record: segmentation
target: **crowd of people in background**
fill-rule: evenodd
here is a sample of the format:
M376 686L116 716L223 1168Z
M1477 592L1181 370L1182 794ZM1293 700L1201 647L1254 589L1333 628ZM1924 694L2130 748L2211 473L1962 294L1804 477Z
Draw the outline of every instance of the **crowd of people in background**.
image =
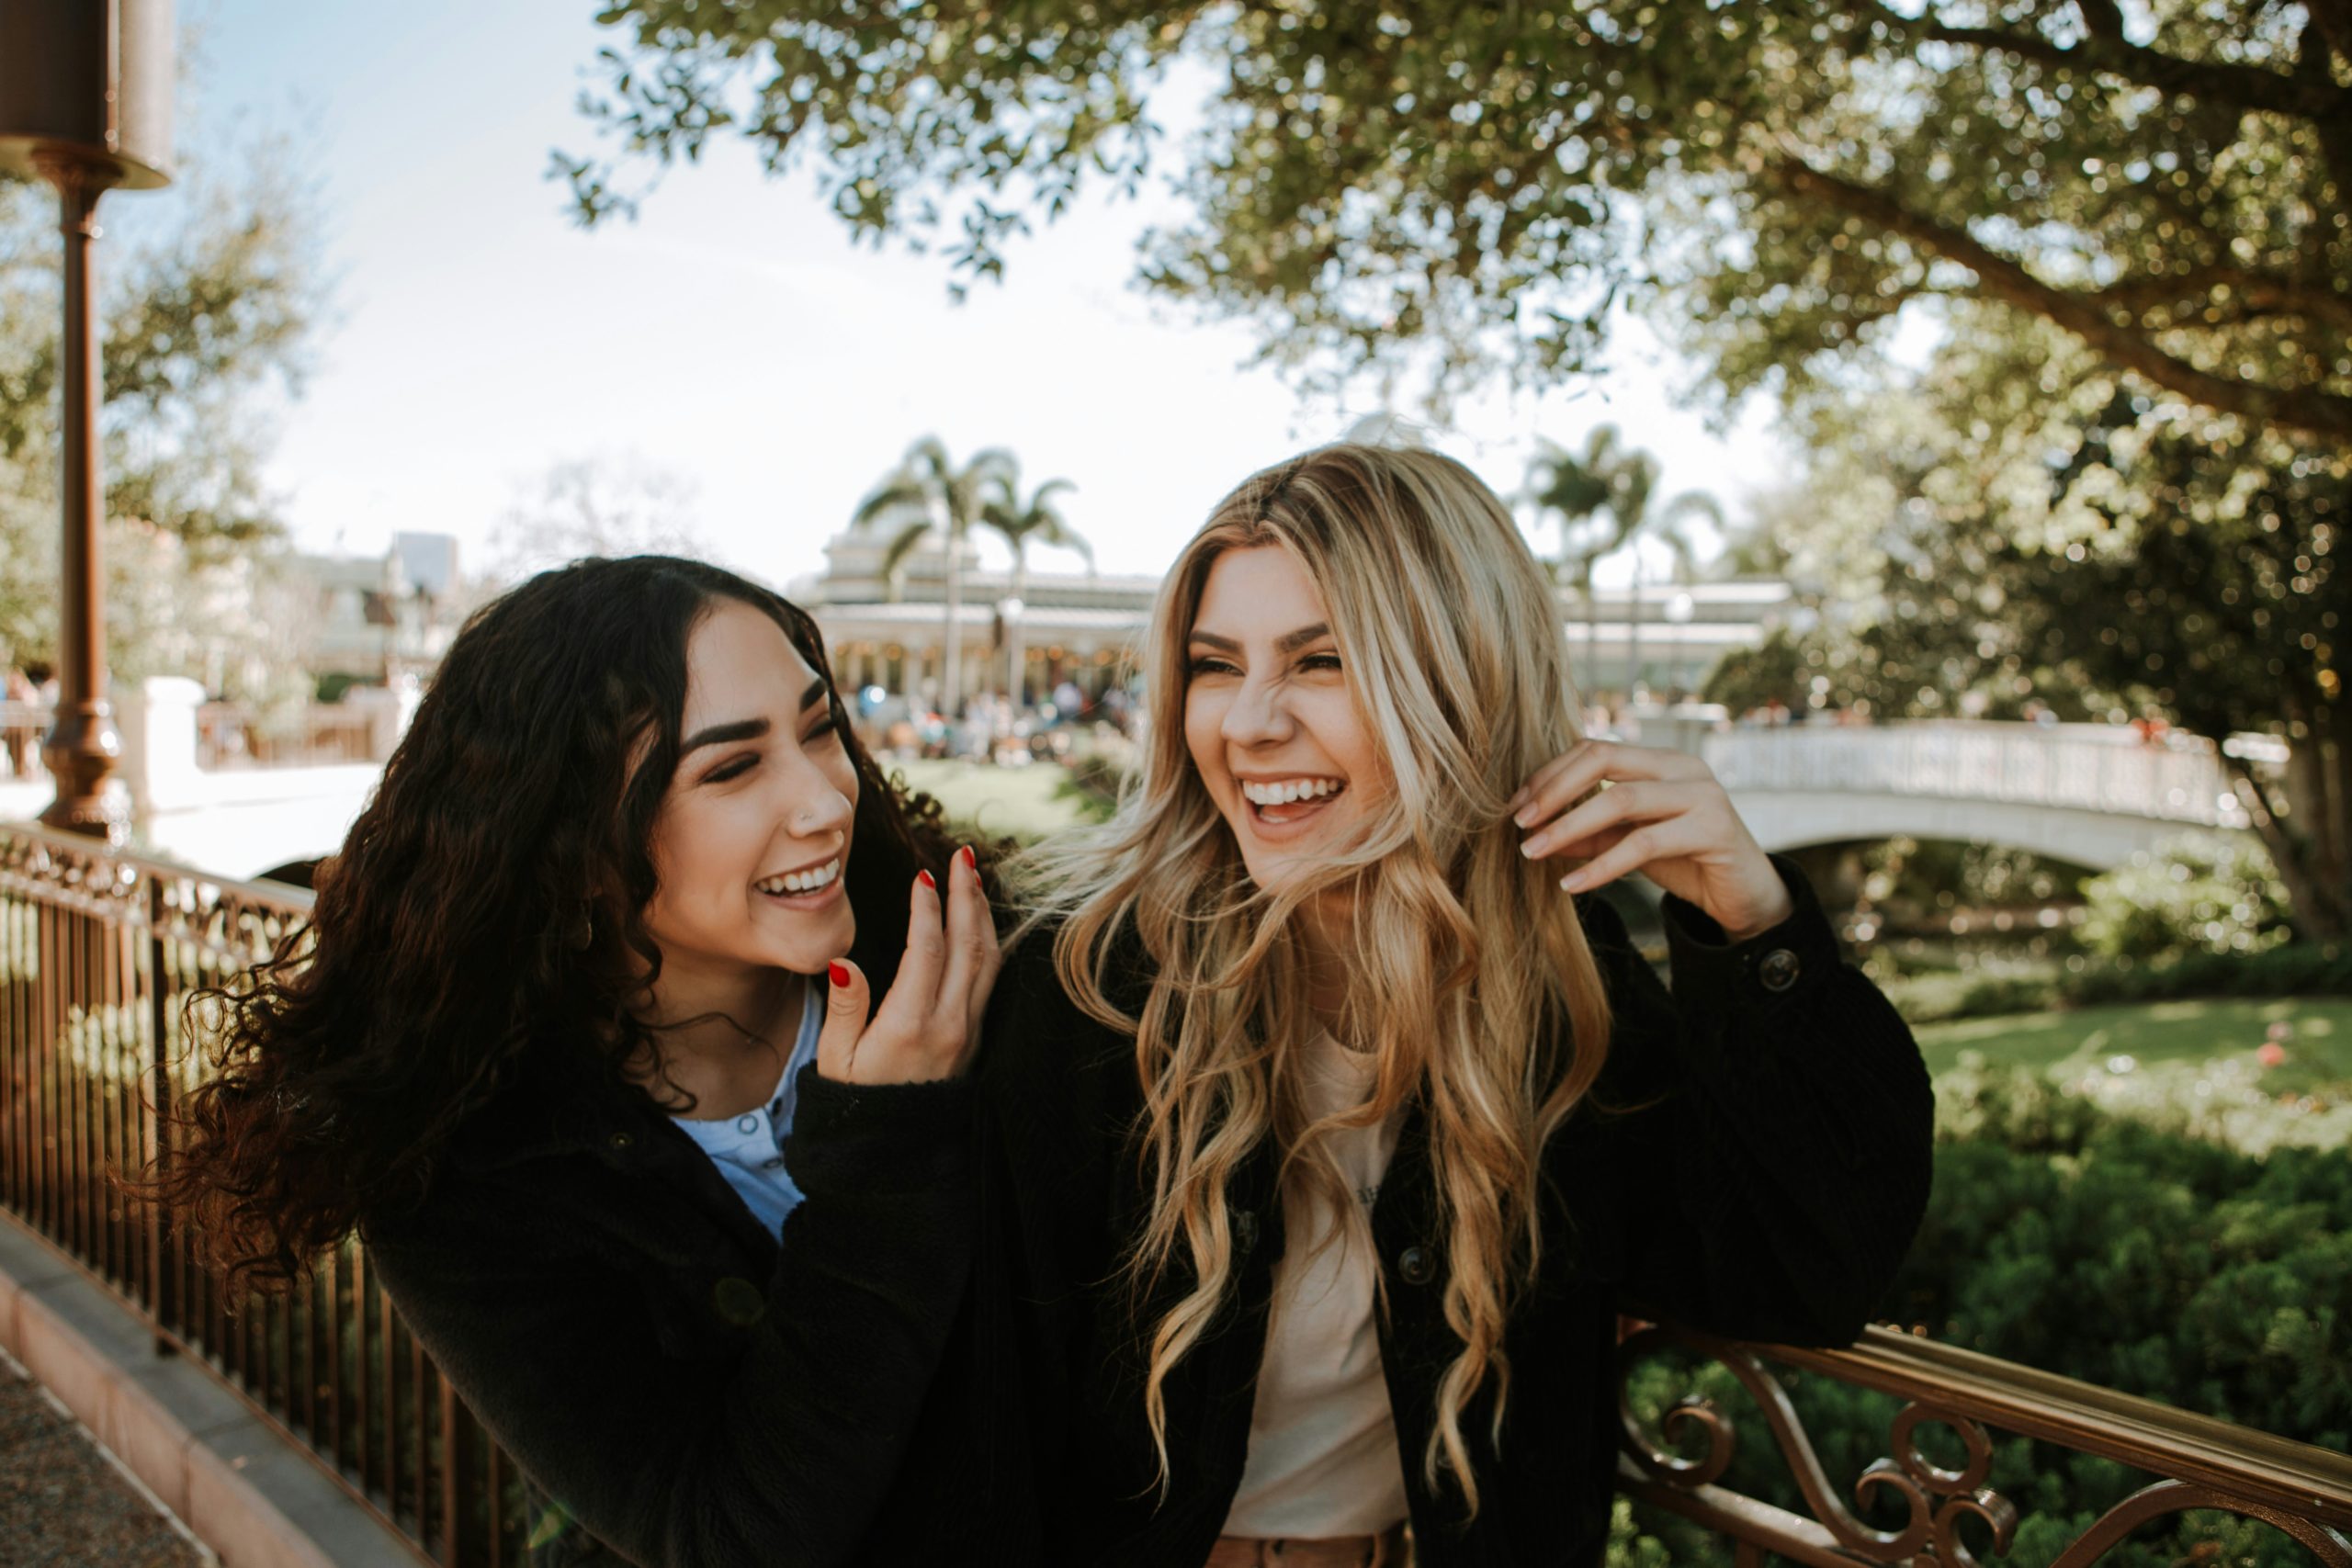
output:
M910 697L872 684L857 693L855 717L863 741L879 755L965 760L1021 767L1035 761L1065 761L1082 746L1134 739L1140 716L1136 694L1115 682L1091 698L1073 681L1065 678L1041 698L1018 703L993 688L969 696L959 714L941 712L933 691Z

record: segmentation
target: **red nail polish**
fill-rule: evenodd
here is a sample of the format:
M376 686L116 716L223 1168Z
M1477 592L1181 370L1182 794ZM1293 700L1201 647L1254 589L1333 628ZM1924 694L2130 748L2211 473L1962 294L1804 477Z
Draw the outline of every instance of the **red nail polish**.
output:
M976 855L970 845L964 845L956 852L967 868L977 870Z
M926 870L919 871L919 879L925 887L936 890L936 883L932 874Z
M841 963L831 961L827 967L831 985L836 987L844 987L850 984L851 978L850 971Z

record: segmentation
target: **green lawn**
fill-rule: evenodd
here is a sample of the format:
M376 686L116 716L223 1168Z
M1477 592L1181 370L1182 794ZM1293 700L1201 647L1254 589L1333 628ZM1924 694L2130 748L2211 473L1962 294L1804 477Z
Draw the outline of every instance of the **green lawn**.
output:
M1916 1032L1929 1070L1939 1078L1962 1079L1986 1068L2016 1067L2036 1072L2118 1112L2154 1120L2183 1122L2207 1134L2255 1154L2282 1142L2329 1147L2352 1144L2352 999L2287 998L2180 1000L1955 1021L1921 1026ZM2280 1024L2284 1061L2267 1066L2256 1054Z
M2287 1062L2269 1070L2282 1089L2352 1079L2352 1000L2330 998L2218 998L2113 1006L1957 1021L1922 1026L1916 1032L1931 1071L1952 1065L1963 1049L1980 1052L1991 1062L2042 1068L2061 1077L2074 1077L2126 1055L2143 1066L2174 1062L2199 1063L2239 1055L2252 1056L2278 1022L2288 1026Z
M1027 842L1084 821L1074 801L1056 797L1068 773L1055 763L1037 763L1023 767L1004 767L963 761L919 760L901 762L884 761L884 772L901 775L910 788L937 797L952 821L970 827L987 837L1012 836Z

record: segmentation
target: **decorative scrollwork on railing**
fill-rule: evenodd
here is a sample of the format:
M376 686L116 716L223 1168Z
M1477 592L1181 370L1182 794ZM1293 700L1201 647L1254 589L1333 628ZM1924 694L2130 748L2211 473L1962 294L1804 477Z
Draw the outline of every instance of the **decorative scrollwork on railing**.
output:
M76 912L108 920L119 920L139 911L141 880L137 867L96 846L87 848L62 845L51 838L12 834L0 838L0 888Z
M1753 1353L1738 1348L1702 1346L1670 1328L1650 1325L1620 1343L1619 1406L1627 1453L1641 1469L1667 1484L1689 1491L1717 1481L1730 1462L1735 1438L1734 1422L1710 1402L1686 1396L1660 1418L1662 1442L1652 1441L1631 1406L1630 1374L1644 1354L1670 1346L1703 1355L1729 1371L1754 1399L1813 1517L1845 1549L1877 1562L1933 1561L1973 1567L1974 1561L1958 1539L1959 1516L1971 1513L1991 1526L1996 1551L2006 1551L2016 1522L2015 1507L1981 1485L1990 1463L1991 1441L1977 1424L1923 1405L1909 1405L1895 1418L1894 1445L1900 1459L1882 1459L1864 1472L1855 1484L1857 1503L1866 1506L1874 1493L1892 1492L1905 1500L1910 1515L1901 1530L1874 1530L1841 1503L1783 1387ZM1940 1471L1918 1453L1913 1438L1919 1424L1939 1422L1959 1431L1970 1458L1962 1472ZM1669 1446L1681 1431L1695 1428L1707 1432L1710 1450L1702 1460L1682 1460Z
M1983 1522L1996 1555L2009 1551L2019 1519L2014 1505L1986 1485L1994 1458L1993 1440L1984 1423L1962 1408L1914 1398L1895 1415L1889 1430L1892 1456L1873 1461L1856 1481L1856 1502L1866 1508L1873 1495L1890 1491L1904 1500L1910 1517L1900 1531L1872 1530L1840 1503L1781 1382L1749 1348L1665 1326L1645 1325L1623 1337L1619 1348L1619 1404L1624 1456L1653 1485L1636 1485L1638 1493L1745 1542L1824 1562L1852 1557L1881 1563L1976 1568L1977 1560L1960 1534L1963 1517ZM1697 1355L1726 1370L1755 1401L1811 1514L1810 1520L1725 1494L1716 1483L1727 1471L1735 1447L1735 1422L1708 1400L1686 1395L1662 1414L1656 1435L1645 1429L1632 1404L1631 1374L1644 1357L1668 1348ZM2117 1505L2075 1539L2052 1568L2087 1568L2133 1530L2163 1516L2191 1510L2216 1510L2267 1523L2311 1550L2324 1568L2352 1568L2352 1539L2322 1518L2176 1478L2159 1480ZM1963 1457L1957 1469L1938 1464L1920 1449L1921 1428L1941 1425L1958 1437ZM2097 1454L2107 1449L2086 1411L2085 1424L2068 1446ZM1683 1458L1673 1445L1694 1430L1705 1434L1708 1451L1699 1459ZM1859 1386L1874 1386L1869 1376L1845 1378Z
M158 934L165 940L189 944L212 964L230 970L243 968L273 957L284 937L307 919L307 911L282 897L256 893L237 885L215 883L188 875L159 876L161 926Z
M2352 1539L2328 1526L2274 1507L2238 1499L2179 1480L2158 1481L2132 1495L2099 1518L2052 1562L2052 1568L2086 1568L2133 1530L2157 1517L2191 1509L2222 1511L2256 1519L2285 1533L2311 1551L2324 1568L2352 1568Z

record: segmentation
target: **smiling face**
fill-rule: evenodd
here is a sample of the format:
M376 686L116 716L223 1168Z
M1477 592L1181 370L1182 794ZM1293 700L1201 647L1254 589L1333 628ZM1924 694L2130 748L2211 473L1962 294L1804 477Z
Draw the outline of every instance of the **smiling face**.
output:
M774 620L741 600L720 599L698 623L688 642L688 681L678 765L653 827L651 851L659 888L642 915L646 930L663 955L663 987L741 979L747 971L780 968L810 975L848 951L855 929L844 881L858 782L831 705L828 688Z
M1290 550L1270 545L1225 551L1211 565L1189 633L1184 725L1187 748L1197 773L1233 833L1250 874L1271 892L1300 869L1316 864L1382 801L1387 775L1377 743L1361 716L1344 671L1320 591Z

